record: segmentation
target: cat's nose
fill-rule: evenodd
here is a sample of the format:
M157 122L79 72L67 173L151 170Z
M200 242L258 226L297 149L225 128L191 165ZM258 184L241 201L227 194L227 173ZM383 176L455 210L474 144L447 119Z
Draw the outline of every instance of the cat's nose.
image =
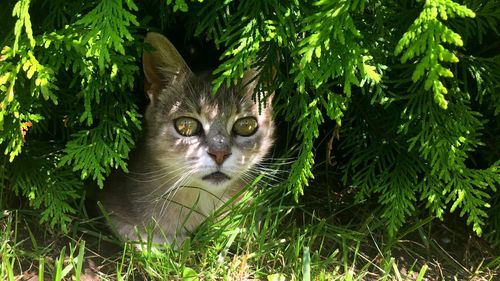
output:
M209 145L207 153L218 165L222 165L225 160L231 155L231 150L230 145L228 142L227 138L221 135L217 135L213 137L212 138Z
M209 149L207 152L210 157L219 165L222 165L225 160L231 155L231 152L227 149L219 149L215 148L213 149Z

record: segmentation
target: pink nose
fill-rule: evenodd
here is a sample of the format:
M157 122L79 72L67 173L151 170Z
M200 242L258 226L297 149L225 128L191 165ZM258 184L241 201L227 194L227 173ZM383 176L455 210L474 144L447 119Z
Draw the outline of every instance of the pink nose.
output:
M222 164L231 154L231 152L229 150L225 149L209 149L207 153L218 165L222 165Z

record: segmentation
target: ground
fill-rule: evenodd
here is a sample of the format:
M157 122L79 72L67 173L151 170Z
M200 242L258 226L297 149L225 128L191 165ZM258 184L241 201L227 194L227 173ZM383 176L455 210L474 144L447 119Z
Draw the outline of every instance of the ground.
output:
M377 204L360 203L354 204L352 198L354 190L345 189L340 192L330 191L325 194L323 188L312 189L297 203L283 190L262 189L253 193L252 199L234 207L217 221L210 221L203 225L180 250L168 246L149 251L138 251L129 244L123 244L109 232L103 219L86 214L85 209L76 217L67 233L38 224L38 213L24 209L4 211L1 220L0 254L2 261L0 274L4 280L41 280L42 274L46 280L301 280L500 280L500 253L491 244L473 234L459 216L449 215L443 222L430 217L424 217L418 214L404 226L397 237L391 239L384 233L384 226L375 215Z

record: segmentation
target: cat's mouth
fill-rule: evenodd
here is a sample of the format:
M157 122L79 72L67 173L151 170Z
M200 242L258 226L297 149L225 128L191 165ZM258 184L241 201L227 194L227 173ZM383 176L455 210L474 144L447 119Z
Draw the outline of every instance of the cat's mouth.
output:
M202 180L205 180L210 181L214 183L219 184L230 179L231 178L227 175L221 172L218 171L204 176L203 175Z

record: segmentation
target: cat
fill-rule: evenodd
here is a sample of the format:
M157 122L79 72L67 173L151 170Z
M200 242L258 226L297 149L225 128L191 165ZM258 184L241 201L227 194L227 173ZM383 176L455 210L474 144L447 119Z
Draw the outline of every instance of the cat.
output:
M195 75L169 40L159 33L149 32L145 39L146 45L151 45L152 51L143 51L143 69L145 77L145 91L149 100L144 116L144 136L130 156L128 163L129 173L115 171L106 181L101 198L105 211L109 216L111 226L123 240L144 241L148 239L157 244L168 243L180 246L188 235L192 232L213 212L245 187L256 176L252 168L264 158L273 144L274 122L272 118L271 95L261 91L266 101L266 106L261 106L252 99L259 77L255 68L245 72L238 86L222 87L212 95L210 78Z

